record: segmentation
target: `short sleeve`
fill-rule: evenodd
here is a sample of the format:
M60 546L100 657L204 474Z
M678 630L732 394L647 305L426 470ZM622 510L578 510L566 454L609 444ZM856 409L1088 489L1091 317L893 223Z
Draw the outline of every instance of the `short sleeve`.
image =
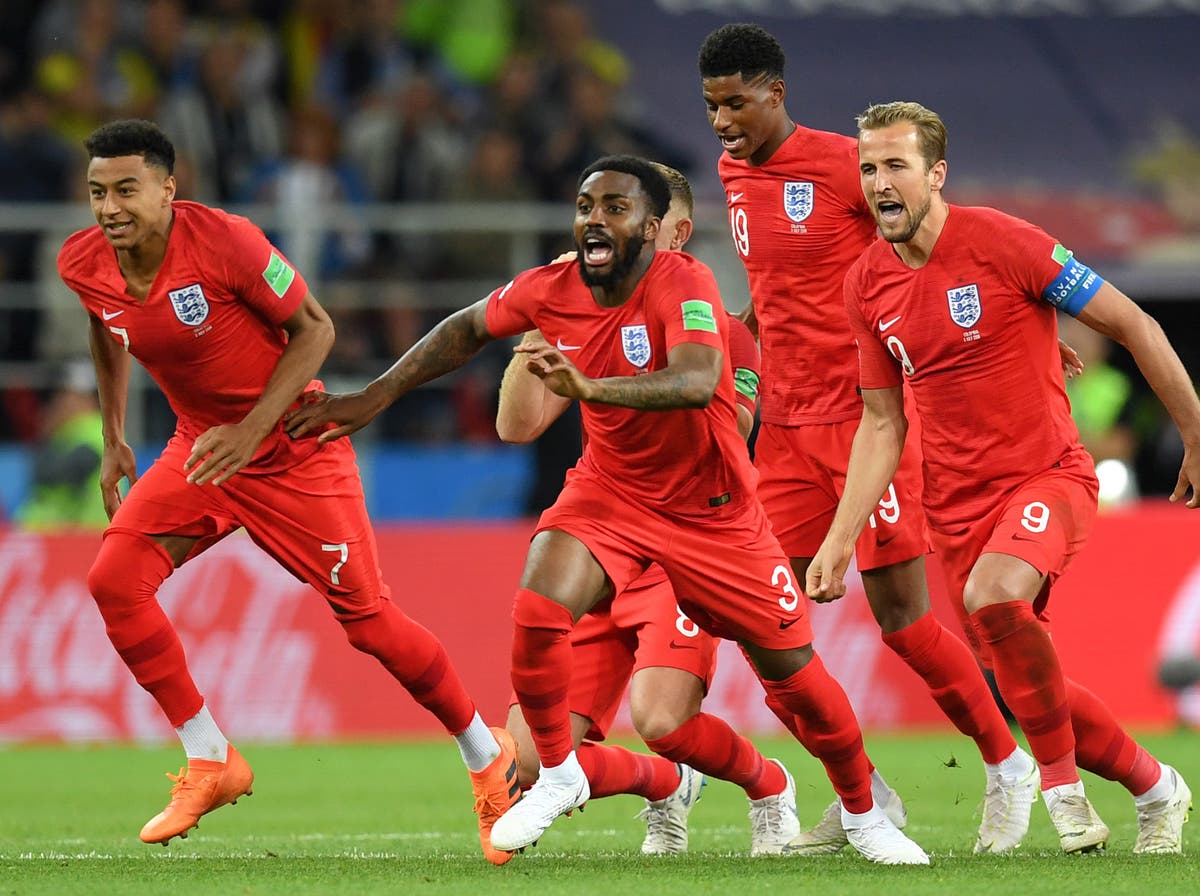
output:
M233 290L240 299L274 324L282 324L299 308L309 291L306 281L277 248L273 246L257 226L245 219L232 218L226 236L230 243L221 249L226 252L227 268Z
M486 314L486 325L489 333L495 338L501 338L518 335L532 329L538 329L532 320L531 306L536 304L542 291L537 288L533 272L541 269L534 269L523 273L503 286L493 290L487 299Z
M677 267L669 262L655 272L655 278L650 287L647 304L652 305L663 323L667 353L681 343L693 343L711 346L725 352L725 342L721 334L721 321L726 315L715 280L710 269L702 263L688 256L679 255Z
M867 322L865 317L859 280L860 265L856 264L847 275L844 284L844 296L847 315L852 333L858 346L860 369L860 386L864 389L887 388L902 384L902 378L897 361L886 349Z
M1033 224L1014 218L1008 218L1010 233L995 242L1004 248L1000 256L1005 277L1031 298L1046 301L1074 317L1097 292L1104 281L1087 266L1075 259L1072 252Z

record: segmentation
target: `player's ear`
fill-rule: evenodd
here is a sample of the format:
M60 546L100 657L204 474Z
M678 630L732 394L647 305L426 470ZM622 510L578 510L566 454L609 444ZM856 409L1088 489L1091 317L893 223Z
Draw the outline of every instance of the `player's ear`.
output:
M781 79L777 79L769 85L770 100L771 106L779 106L783 104L786 93L786 89L785 82Z
M947 161L943 159L934 164L929 171L931 191L940 192L944 186L947 172Z
M163 180L164 200L164 205L169 204L175 197L177 189L177 183L174 175L169 175Z
M643 228L643 239L648 242L653 243L657 238L661 225L661 218L650 214L647 218Z
M680 251L689 240L693 232L693 222L689 219L684 218L677 222L675 228L670 248L676 251Z

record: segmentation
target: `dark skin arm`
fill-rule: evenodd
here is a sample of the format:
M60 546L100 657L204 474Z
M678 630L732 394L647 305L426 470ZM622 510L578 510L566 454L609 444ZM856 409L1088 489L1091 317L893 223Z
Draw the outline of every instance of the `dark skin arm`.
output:
M301 305L282 325L288 336L288 343L257 403L241 422L213 427L198 437L184 466L190 483L203 484L211 480L214 485L222 485L251 460L259 447L289 406L317 373L333 345L335 329L327 314L310 292Z
M371 422L377 415L409 391L462 366L493 338L486 328L486 298L447 317L413 346L383 374L361 391L339 395L313 393L303 407L285 416L285 427L291 436L298 437L331 423L336 427L320 434L319 441L325 442L349 435Z

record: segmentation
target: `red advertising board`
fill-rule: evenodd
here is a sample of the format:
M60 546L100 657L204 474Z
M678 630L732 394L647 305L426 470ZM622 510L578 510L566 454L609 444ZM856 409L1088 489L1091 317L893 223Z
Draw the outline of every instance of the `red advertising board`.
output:
M371 659L351 649L322 599L277 566L246 538L234 536L175 573L161 591L162 602L179 629L194 676L226 732L241 741L437 734L439 726ZM1156 669L1167 656L1200 654L1200 515L1169 505L1150 504L1102 516L1088 547L1053 596L1054 636L1068 674L1101 695L1122 721L1138 727L1165 725L1181 716L1200 725L1200 689L1176 698L1156 684ZM85 584L98 539L82 535L47 536L11 532L0 536L0 740L157 740L171 733L154 705L134 682L108 643ZM526 521L493 525L393 526L379 530L381 561L398 605L440 636L488 722L501 721L509 691L510 608L532 525ZM884 648L857 583L844 600L812 608L818 649L848 692L865 727L879 729L946 724L914 675ZM720 670L706 706L746 732L780 730L736 649L723 644ZM943 596L934 594L939 614L957 631Z

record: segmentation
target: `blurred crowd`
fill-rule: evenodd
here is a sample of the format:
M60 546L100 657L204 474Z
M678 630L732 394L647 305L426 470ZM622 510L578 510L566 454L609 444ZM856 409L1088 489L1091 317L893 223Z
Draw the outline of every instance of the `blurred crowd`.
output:
M4 0L0 5L0 203L85 201L83 140L96 125L121 116L154 118L176 143L179 197L230 208L256 204L275 208L277 221L310 221L335 202L571 201L579 170L602 154L625 151L649 156L694 175L694 161L636 102L629 61L618 48L598 37L583 6L573 0ZM364 225L360 229L267 231L313 284L338 325L338 340L325 372L361 383L399 355L453 306L428 300L440 281L498 284L514 273L511 238L503 232L395 233ZM52 226L32 221L28 230L0 227L0 441L49 446L63 425L64 407L86 415L77 362L87 357L87 327L77 300L58 282L53 261L64 236L89 221L84 217ZM1097 456L1121 459L1140 481L1143 494L1171 490L1179 448L1163 415L1085 333L1073 333L1094 372L1071 386L1086 439ZM390 440L494 442L495 396L508 347L498 344L460 375L406 397L373 428L377 437ZM562 467L578 453L577 420L569 414L537 448L546 455L530 509L542 506L561 484ZM156 390L149 389L138 426L148 443L162 444L174 420ZM1141 174L1158 182L1174 171L1195 187L1194 166L1175 159L1194 145L1186 141ZM535 261L552 258L564 245L549 238L539 245ZM48 470L73 470L68 450L61 465L43 464ZM456 307L479 298L482 292L455 296ZM1173 185L1172 195L1199 196Z
M0 20L0 202L85 200L82 141L95 126L120 116L157 120L177 146L179 197L228 208L267 202L284 221L311 219L332 203L572 200L578 171L601 154L635 151L688 171L692 160L631 114L625 95L630 65L618 49L596 37L583 7L567 0L4 0ZM338 326L339 340L326 370L350 375L376 372L382 359L395 358L447 310L428 306L414 285L453 279L496 283L510 276L512 252L502 233L465 233L422 237L363 229L337 232L297 229L270 234L315 286ZM0 301L0 362L67 360L86 354L86 328L74 299L55 282L53 258L64 232L0 230L0 289L20 300ZM505 348L497 345L492 364L475 365L442 393L414 396L411 406L388 415L382 437L424 440L495 440L492 405ZM5 378L2 439L31 441L42 429L39 396ZM149 409L148 436L161 441L172 422L166 408ZM547 244L539 254L547 258L560 247Z

